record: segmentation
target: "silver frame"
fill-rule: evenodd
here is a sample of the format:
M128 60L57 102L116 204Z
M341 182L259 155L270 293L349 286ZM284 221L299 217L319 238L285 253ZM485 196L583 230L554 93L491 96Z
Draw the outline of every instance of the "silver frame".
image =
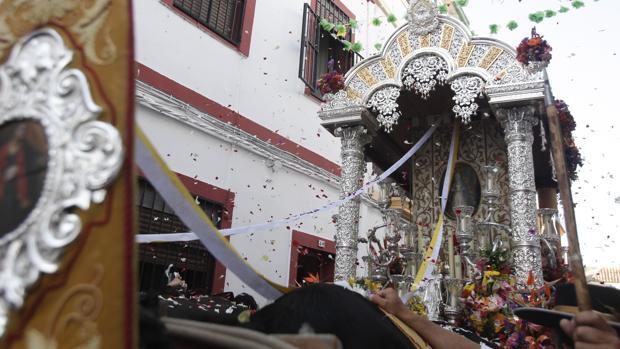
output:
M79 216L71 211L75 208L87 210L92 203L103 203L106 192L105 187L112 182L120 170L124 159L122 141L118 130L110 124L95 120L103 110L93 102L85 75L80 70L68 68L73 56L72 51L64 45L62 37L53 29L45 28L33 32L22 38L14 45L7 62L0 66L0 126L12 121L33 120L39 123L45 131L48 145L48 166L43 188L36 204L25 220L16 228L0 238L0 336L4 335L10 311L21 307L29 287L37 281L41 273L53 273L57 271L60 257L65 248L80 235L82 224Z

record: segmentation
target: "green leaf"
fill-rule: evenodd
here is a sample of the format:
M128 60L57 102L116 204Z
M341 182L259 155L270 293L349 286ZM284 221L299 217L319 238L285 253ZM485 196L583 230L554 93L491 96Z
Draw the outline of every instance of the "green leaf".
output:
M497 34L498 32L498 25L496 24L491 24L490 26L489 24L489 29L491 34Z
M330 32L334 29L335 25L332 23L331 23L325 19L321 19L320 22L319 22L323 30Z
M351 48L352 51L358 53L362 51L362 44L358 42L355 42Z
M358 22L356 20L352 19L349 20L349 25L352 30L353 28L353 30L358 28Z
M578 9L586 5L584 3L583 1L575 0L573 1L572 1L571 5L576 9Z
M544 12L540 11L537 12L529 14L528 18L533 22L538 23L542 22L544 20L545 16Z
M547 18L554 17L557 13L555 11L551 10L546 10L545 13L545 17Z
M387 17L387 22L390 23L395 23L397 21L397 17L393 14L389 14Z
M345 25L339 24L335 26L335 28L337 37L345 38L343 37L345 37L347 33L347 29Z
M463 7L467 6L468 2L468 0L456 0L456 4L461 7Z
M569 8L564 6L562 6L558 11L558 12L563 13L565 13L569 11Z
M514 20L512 20L507 23L507 28L512 31L518 27L518 23Z
M372 25L376 26L380 26L382 22L381 21L379 18L373 18L372 23Z
M448 11L448 9L447 5L443 4L439 6L438 9L441 14L446 14Z
M347 51L351 50L353 45L350 41L345 40L341 40L341 42L343 45L343 49Z
M381 50L382 46L382 44L380 43L376 43L374 46L374 47L377 51Z

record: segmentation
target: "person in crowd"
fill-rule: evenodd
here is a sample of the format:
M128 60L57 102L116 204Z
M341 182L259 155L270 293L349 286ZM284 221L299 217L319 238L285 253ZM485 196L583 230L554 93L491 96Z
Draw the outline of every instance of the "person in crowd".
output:
M388 288L378 292L372 296L371 300L387 312L396 316L418 333L435 349L450 348L477 348L476 344L470 341L464 341L462 337L445 330L432 322L410 311L398 296L394 289ZM574 342L574 349L620 349L620 339L618 334L600 314L594 311L578 312L572 320L561 319L560 324L562 329Z

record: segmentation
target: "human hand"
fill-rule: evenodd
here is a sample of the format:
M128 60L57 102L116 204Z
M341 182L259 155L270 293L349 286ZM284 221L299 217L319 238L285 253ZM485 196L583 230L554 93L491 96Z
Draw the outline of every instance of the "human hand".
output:
M392 288L387 288L377 292L370 297L371 301L377 304L387 312L400 318L404 314L410 312L406 305L402 302L396 291Z
M564 319L560 321L560 326L565 333L572 338L576 349L586 348L609 349L620 349L620 339L615 331L605 320L602 316L593 311L586 311L578 313L572 320Z

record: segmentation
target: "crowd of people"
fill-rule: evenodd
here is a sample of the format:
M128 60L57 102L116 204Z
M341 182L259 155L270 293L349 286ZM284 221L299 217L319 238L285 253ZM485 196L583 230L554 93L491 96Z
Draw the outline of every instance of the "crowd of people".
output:
M397 349L422 348L446 349L463 348L493 348L498 346L470 332L456 331L452 328L448 329L413 312L403 303L394 289L385 288L371 295L370 299L339 285L323 283L306 285L284 295L259 310L251 295L242 294L235 297L230 292L214 296L186 297L183 293L185 284L178 274L171 271L167 273L168 283L167 291L157 295L142 295L140 320L140 348L164 349L169 347L164 327L157 317L161 315L240 327L268 334L296 334L302 330L336 335L344 348L393 348ZM620 349L620 339L617 331L603 315L594 311L578 312L571 320L563 319L557 323L556 348L568 347L600 349ZM617 316L620 309L610 309L610 313Z

